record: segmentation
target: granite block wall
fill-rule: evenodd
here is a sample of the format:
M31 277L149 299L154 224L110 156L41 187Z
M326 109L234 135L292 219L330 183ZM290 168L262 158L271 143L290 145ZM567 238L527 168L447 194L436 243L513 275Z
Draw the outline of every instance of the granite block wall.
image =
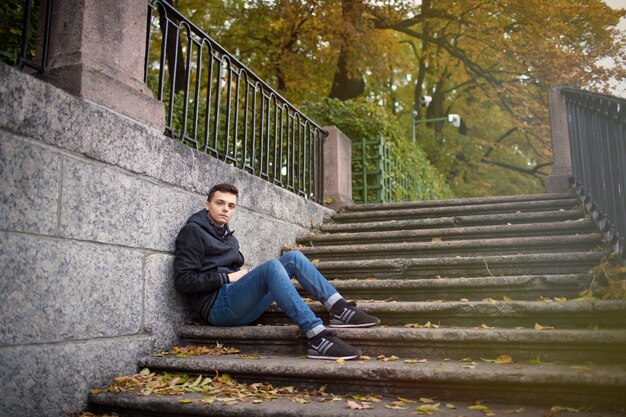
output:
M182 297L173 289L172 272L174 238L188 216L202 208L208 189L217 182L234 182L240 189L240 208L231 224L242 244L248 268L278 255L283 244L291 243L314 222L319 223L331 211L162 136L160 132L0 64L0 383L0 416L60 416L83 409L90 388L108 384L114 376L135 371L137 359L146 354L166 350L177 343L176 326L191 317Z

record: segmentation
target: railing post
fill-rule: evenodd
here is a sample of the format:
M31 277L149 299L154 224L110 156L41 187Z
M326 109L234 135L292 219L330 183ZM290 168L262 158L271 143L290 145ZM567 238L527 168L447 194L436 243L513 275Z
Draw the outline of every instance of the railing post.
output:
M50 32L48 67L42 77L53 84L73 94L89 100L160 130L164 130L164 104L153 98L151 92L143 81L147 22L147 2L143 0L54 0L52 4L52 18Z
M335 210L338 210L344 207L354 205L352 197L351 140L335 126L327 126L323 128L330 134L324 139L323 150L324 175L323 184L323 200L326 204L325 205Z
M559 193L568 191L570 187L569 179L572 175L572 165L570 149L569 135L565 97L560 91L568 85L560 85L549 90L548 97L553 163L552 172L545 183L547 193Z

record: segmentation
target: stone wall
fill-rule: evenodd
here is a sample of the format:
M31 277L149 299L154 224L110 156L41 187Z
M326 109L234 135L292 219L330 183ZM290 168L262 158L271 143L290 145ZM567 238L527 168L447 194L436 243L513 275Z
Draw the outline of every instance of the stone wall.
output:
M240 188L239 210L231 224L241 242L248 268L278 255L283 244L290 243L313 222L320 223L329 210L182 145L137 122L0 64L0 169L2 181L0 192L0 375L0 416L27 415L58 416L84 408L90 388L108 384L114 376L136 371L136 362L142 355L167 349L177 343L176 325L190 317L180 296L174 292L172 278L174 237L189 215L202 208L208 188L216 182L233 182Z

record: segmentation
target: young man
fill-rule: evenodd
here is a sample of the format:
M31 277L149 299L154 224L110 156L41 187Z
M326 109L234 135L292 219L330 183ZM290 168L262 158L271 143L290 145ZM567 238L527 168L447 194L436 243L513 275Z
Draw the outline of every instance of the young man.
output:
M308 357L316 359L354 359L361 354L360 350L349 345L337 337L334 332L327 330L302 299L291 282L293 275L307 291L324 305L330 314L330 327L369 327L379 324L380 320L357 309L354 304L348 303L300 251L290 251L277 260L271 260L249 271L241 268L245 262L237 240L227 225L237 207L238 189L232 184L217 184L210 190L204 209L191 216L179 233L176 242L174 267L176 290L187 295L194 310L212 326L238 326L247 325L259 318L273 301L297 324L307 337L309 342Z

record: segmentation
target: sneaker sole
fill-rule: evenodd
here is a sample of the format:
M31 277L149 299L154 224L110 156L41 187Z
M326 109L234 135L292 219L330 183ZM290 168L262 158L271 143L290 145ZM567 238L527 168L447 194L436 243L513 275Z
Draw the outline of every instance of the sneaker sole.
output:
M350 360L358 358L360 355L339 356L334 357L332 356L313 355L307 354L307 358L312 359L333 360L341 360L339 359L346 360Z
M376 323L372 323L354 324L346 324L340 323L342 324L336 324L331 322L329 325L330 328L363 328L372 327L380 324L380 322Z

